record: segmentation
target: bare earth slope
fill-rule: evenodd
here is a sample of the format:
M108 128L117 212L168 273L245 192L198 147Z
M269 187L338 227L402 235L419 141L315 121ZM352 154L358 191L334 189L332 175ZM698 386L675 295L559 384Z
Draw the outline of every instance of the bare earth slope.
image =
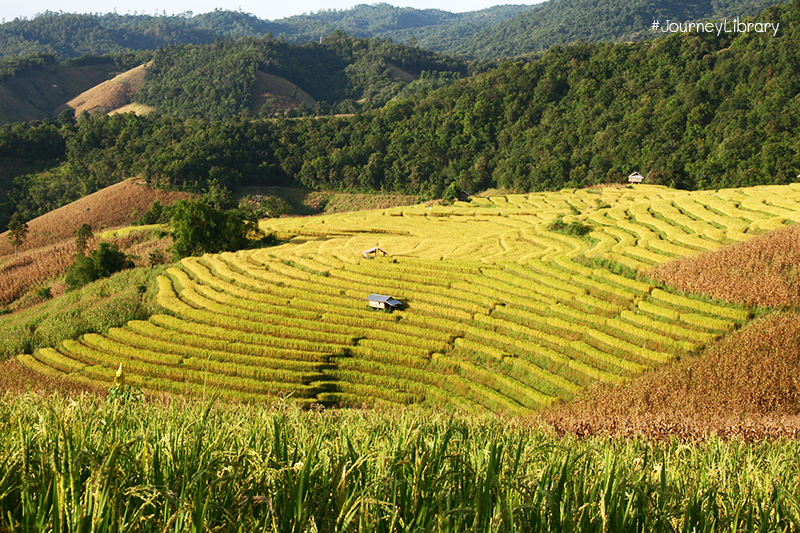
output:
M112 79L105 81L83 92L63 105L58 111L69 108L74 109L76 117L84 111L91 113L109 113L131 104L133 95L141 86L144 79L145 65L141 65L116 76Z
M112 63L80 67L71 67L59 65L49 65L33 71L24 73L14 78L0 82L0 123L43 119L56 116L64 104L75 96L107 80L116 67Z
M291 82L281 77L259 71L256 71L256 82L254 90L253 112L258 113L264 105L271 101L274 107L281 110L298 108L301 104L305 104L310 108L314 108L316 101L307 93Z
M157 199L164 205L172 204L176 199L190 197L189 193L162 190L139 184L135 179L129 179L89 195L28 222L29 234L20 251L25 251L52 244L71 237L76 229L85 223L91 225L95 231L127 225L141 216ZM0 236L0 257L15 253L9 243L7 232L2 232Z

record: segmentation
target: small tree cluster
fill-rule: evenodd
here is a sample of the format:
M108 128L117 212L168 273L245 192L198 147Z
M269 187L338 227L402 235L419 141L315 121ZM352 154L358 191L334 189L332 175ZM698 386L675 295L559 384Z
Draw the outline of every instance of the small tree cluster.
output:
M259 229L256 215L236 209L219 210L202 201L179 200L172 205L170 224L174 238L173 255L176 260L185 257L225 251L232 251L248 247L252 239L263 238L263 232Z
M19 248L22 244L27 236L29 228L23 217L20 213L15 213L11 218L8 227L9 234L8 236L10 244L14 247L15 255L17 255Z
M74 289L101 278L107 277L116 272L134 267L134 263L114 244L103 242L87 257L85 253L88 240L93 236L91 226L84 224L75 232L77 252L73 263L67 273L65 281L69 287Z

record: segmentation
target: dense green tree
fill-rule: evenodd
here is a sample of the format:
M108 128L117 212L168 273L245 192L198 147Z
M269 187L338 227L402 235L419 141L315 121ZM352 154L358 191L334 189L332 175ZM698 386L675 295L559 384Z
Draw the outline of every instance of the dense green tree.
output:
M16 213L12 216L8 226L8 238L10 243L14 248L15 252L15 256L17 255L19 248L24 242L29 231L29 228L23 217L20 213Z
M75 231L76 243L76 254L80 255L84 255L89 239L93 238L93 233L91 225L84 223Z
M202 201L217 210L223 211L227 210L234 209L238 206L238 203L230 189L221 185L219 181L215 179L212 179L209 184L205 193L202 197Z
M76 254L75 260L68 271L65 280L70 288L74 289L101 278L107 277L116 272L134 267L134 263L127 256L124 252L120 251L116 245L106 242L101 242L97 249L92 252L88 257L82 253Z
M179 200L172 205L170 225L174 239L173 255L176 260L188 256L197 256L207 253L215 253L223 251L232 251L248 247L252 239L257 239L263 235L254 216L238 209L220 211L200 200Z
M92 252L91 257L97 278L107 277L116 272L129 268L133 268L134 264L129 258L114 245L110 243L101 242L97 250Z
M91 258L82 254L78 254L66 274L65 281L68 286L73 289L78 288L98 279L94 268L94 264Z

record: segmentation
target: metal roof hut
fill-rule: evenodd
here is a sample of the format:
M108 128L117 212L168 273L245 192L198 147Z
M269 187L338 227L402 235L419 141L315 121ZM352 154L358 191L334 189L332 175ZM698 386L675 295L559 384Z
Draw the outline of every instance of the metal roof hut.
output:
M387 295L371 294L366 298L371 308L386 310L391 310L402 307L403 303Z
M644 179L644 175L643 177L638 171L633 173L628 176L628 182L631 183L642 183Z
M366 250L362 253L363 257L367 259L372 259L376 257L380 254L387 257L388 253L377 246Z

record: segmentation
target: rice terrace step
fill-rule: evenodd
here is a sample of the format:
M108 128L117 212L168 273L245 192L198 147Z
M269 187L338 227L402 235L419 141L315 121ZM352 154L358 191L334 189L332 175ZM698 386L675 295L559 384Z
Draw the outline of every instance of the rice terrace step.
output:
M593 382L618 383L693 352L750 320L748 309L688 294L636 276L675 258L696 255L800 220L800 184L689 192L649 184L498 196L447 205L421 205L301 218L266 219L260 225L285 241L276 247L184 259L159 278L158 303L164 310L150 318L18 357L21 362L36 371L85 382L109 383L121 363L129 382L147 391L165 391L243 401L281 401L310 405L372 406L420 403L469 411L527 414L576 395ZM389 295L404 305L393 313L374 312L364 298L369 294ZM553 230L555 220L589 227L584 236ZM389 251L387 256L365 258L362 251L374 248Z

